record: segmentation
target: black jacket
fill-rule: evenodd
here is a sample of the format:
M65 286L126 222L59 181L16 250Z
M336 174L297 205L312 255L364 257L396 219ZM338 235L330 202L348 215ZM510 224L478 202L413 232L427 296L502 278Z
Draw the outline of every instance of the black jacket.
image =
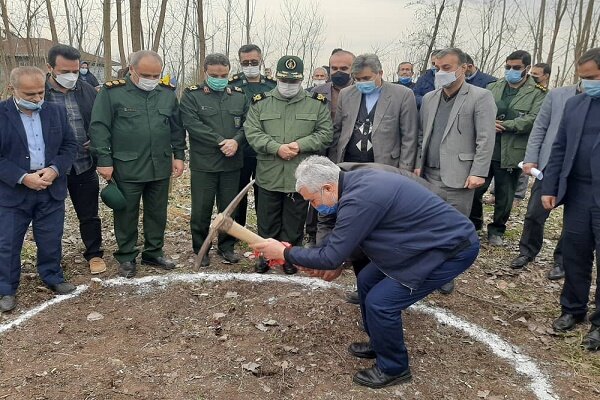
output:
M85 131L88 132L91 118L91 113L97 92L95 88L81 79L79 77L74 91L77 104L83 120ZM49 76L48 74L46 81L46 98L48 97L48 93L51 89L51 85L48 80Z

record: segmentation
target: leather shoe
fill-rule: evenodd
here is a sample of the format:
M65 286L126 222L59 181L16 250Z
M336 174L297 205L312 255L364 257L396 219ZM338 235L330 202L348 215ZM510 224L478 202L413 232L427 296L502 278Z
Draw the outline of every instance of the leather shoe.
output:
M563 265L558 263L555 263L553 268L547 273L547 278L550 280L559 280L563 278L564 278L565 273Z
M296 266L290 263L286 262L283 266L284 273L288 275L292 275L297 273L298 270Z
M13 295L5 295L0 298L0 312L8 312L12 310L16 307L16 297Z
M455 283L454 280L451 281L443 285L438 289L440 293L447 295L452 293L453 292L455 287Z
M255 272L262 274L266 273L269 269L268 261L263 257L259 257L256 262L255 267Z
M372 359L376 359L376 354L373 350L371 346L370 342L355 342L350 344L348 348L348 352L352 355L359 358Z
M490 245L496 247L503 246L503 241L502 236L490 234L492 235L488 235L488 241Z
M142 259L141 263L144 265L148 265L157 267L163 269L167 270L171 270L174 269L176 264L171 260L164 257L159 257L155 258L142 258Z
M126 262L120 263L118 270L118 274L123 277L128 278L133 278L136 274L136 265L135 261L128 261L130 262Z
M520 255L511 261L510 267L514 269L520 269L525 267L528 263L532 261L532 258L528 256L524 255Z
M591 351L595 351L600 350L600 326L595 326L593 324L588 334L584 338L582 342L582 346L587 350Z
M585 314L581 314L577 315L566 313L562 313L560 317L555 320L552 325L554 330L560 332L565 332L571 330L579 323L583 322L585 319Z
M227 263L234 264L238 263L240 261L240 257L231 250L224 251L218 250L218 253Z
M375 389L381 388L398 384L412 380L412 376L409 367L405 371L398 375L389 375L381 371L376 365L371 368L362 370L356 373L353 378L353 382L354 382L360 385Z
M55 285L51 285L49 286L51 290L60 295L65 295L73 292L76 290L76 286L68 282L62 282Z
M360 304L360 298L358 292L359 291L354 291L346 293L346 302L350 304Z

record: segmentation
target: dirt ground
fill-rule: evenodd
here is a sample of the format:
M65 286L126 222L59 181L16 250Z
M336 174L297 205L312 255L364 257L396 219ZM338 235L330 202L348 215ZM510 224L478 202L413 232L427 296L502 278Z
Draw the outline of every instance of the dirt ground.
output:
M51 308L0 337L0 399L416 399L534 399L529 379L516 373L514 367L492 354L488 348L462 332L436 322L433 317L412 310L405 314L405 338L411 358L413 379L410 383L379 390L364 389L350 382L355 371L372 366L372 361L353 358L345 351L349 343L367 339L358 324L360 314L357 307L344 302L342 289L309 289L295 284L233 282L201 282L142 287L106 287L94 282L88 291ZM521 202L513 212L504 248L490 248L484 239L481 254L474 266L457 280L457 291L449 297L434 293L424 303L443 308L502 337L536 361L549 380L558 399L595 399L600 397L600 354L583 351L578 344L589 328L589 323L566 335L555 335L549 326L559 312L558 299L562 282L549 282L544 275L552 263L551 253L560 230L560 211L551 217L543 253L526 270L516 272L507 266L516 253L526 202ZM173 186L165 251L180 264L173 273L194 272L189 225L189 191L186 178ZM17 311L0 316L0 323L8 322L30 308L53 297L35 275L35 245L28 240L23 253L24 266ZM70 207L63 240L65 273L74 284L90 284L90 276L82 256L76 220ZM116 277L116 264L110 255L115 246L110 212L103 207L104 238L109 270L101 279ZM236 265L223 264L215 254L207 272L253 272L250 259ZM349 270L337 281L344 285L353 285L353 274ZM164 272L143 267L138 276L160 274ZM94 320L94 313L101 314L102 319Z

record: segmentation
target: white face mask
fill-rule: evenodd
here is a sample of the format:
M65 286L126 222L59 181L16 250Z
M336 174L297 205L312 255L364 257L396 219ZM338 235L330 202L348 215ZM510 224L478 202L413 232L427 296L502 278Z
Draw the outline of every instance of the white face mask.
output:
M277 81L277 88L282 97L287 98L291 98L297 95L301 89L301 83L303 82L293 83L288 83L280 81Z
M251 78L255 78L259 76L260 74L260 66L242 66L242 71L246 77Z
M137 83L133 83L140 89L146 91L150 91L154 90L159 83L160 79L154 79L144 78L140 76L139 75L136 71L133 72L137 75L139 82Z
M314 85L317 86L327 83L325 82L327 81L323 79L323 80L314 79L313 82Z
M457 74L458 70L450 72L446 72L440 70L436 72L435 77L434 85L436 89L442 88L446 88L452 85L457 79Z
M61 86L67 89L73 89L75 86L78 79L79 75L78 73L66 73L64 74L58 74L54 77L57 83Z
M81 74L86 75L88 72L88 68L81 68L80 71Z

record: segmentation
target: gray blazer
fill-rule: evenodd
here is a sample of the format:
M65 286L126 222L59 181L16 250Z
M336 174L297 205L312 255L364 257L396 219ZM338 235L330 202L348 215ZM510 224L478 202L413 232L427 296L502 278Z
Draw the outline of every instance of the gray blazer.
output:
M374 156L374 162L413 171L417 152L418 113L413 92L406 87L384 81L377 105L373 123L372 141ZM339 95L334 124L334 137L329 152L330 159L336 163L342 162L349 142L352 136L355 124L359 111L362 95L354 85L341 90Z
M442 139L440 147L440 173L443 184L452 188L463 188L468 176L487 177L495 144L495 124L497 109L493 96L490 91L468 84L464 83L456 96ZM442 94L442 88L425 94L420 110L420 119L419 146L417 164L417 168L422 168L425 157L427 153L435 117Z
M570 98L576 95L577 85L554 88L548 93L543 102L534 124L528 140L526 151L524 158L524 162L538 164L538 169L543 170L547 164L550 156L552 145L556 137L562 117L566 101Z

